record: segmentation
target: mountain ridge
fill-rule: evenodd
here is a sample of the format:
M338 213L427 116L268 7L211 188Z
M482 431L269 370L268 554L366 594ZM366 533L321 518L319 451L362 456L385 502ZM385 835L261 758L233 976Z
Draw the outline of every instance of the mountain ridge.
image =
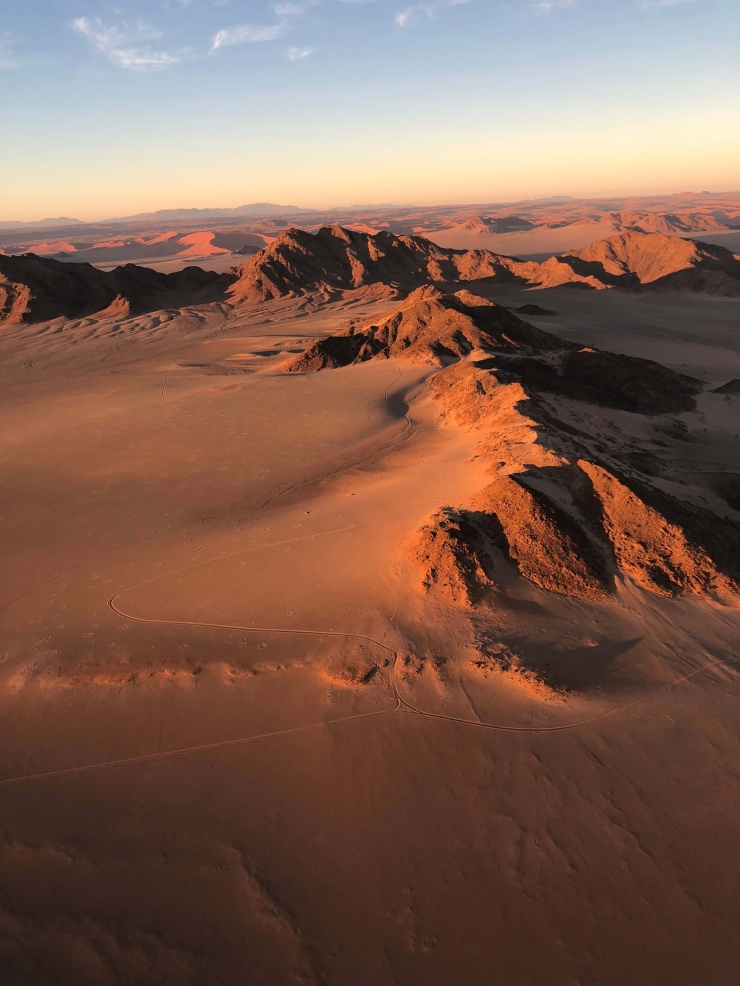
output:
M690 239L631 231L624 232L540 263L496 254L488 250L443 248L420 236L398 235L383 231L373 235L335 225L321 228L315 235L291 226L245 264L230 270L236 281L230 290L235 302L264 301L296 294L315 293L326 298L335 293L380 284L396 290L411 290L425 283L451 283L489 279L543 288L568 285L601 290L612 287L693 290L740 296L740 257L721 247Z

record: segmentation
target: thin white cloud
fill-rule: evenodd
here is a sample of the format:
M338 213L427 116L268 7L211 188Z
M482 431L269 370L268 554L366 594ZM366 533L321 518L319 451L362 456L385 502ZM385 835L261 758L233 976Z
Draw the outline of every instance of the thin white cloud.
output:
M696 0L642 0L641 8L646 9L660 7L669 7L674 6L680 3L692 2L696 2Z
M178 57L166 51L152 49L146 42L160 37L161 33L153 30L141 21L134 25L124 22L117 24L106 25L98 18L79 17L72 21L72 28L85 37L95 49L121 68L142 72L151 72L160 71L178 63Z
M283 35L289 29L291 20L302 16L306 13L307 9L318 4L321 0L303 0L299 3L292 0L278 0L270 5L280 19L276 24L259 27L248 24L235 26L219 30L214 37L211 48L212 53L223 47L247 43L265 42L275 40ZM296 51L300 49L290 49Z
M415 14L424 14L430 19L434 19L441 10L469 3L471 0L432 0L432 2L423 2L415 3L396 14L394 19L401 28L406 27L413 19Z
M284 33L287 25L283 21L276 24L262 27L255 27L251 25L240 25L218 31L214 37L211 50L215 51L220 48L239 44L271 41L276 39Z
M290 47L287 53L288 57L291 61L295 61L305 59L314 53L315 49L308 47L306 48Z
M545 15L549 14L552 10L559 9L564 9L573 6L573 0L544 0L544 2L533 3L532 6L538 13Z

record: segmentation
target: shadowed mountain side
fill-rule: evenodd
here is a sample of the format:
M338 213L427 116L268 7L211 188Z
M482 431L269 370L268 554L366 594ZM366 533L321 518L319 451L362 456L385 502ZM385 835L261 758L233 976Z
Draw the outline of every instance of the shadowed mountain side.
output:
M690 232L707 232L724 231L734 228L714 216L697 213L663 213L612 212L610 216L616 227L647 233L668 234L676 234Z
M486 251L443 248L420 236L400 236L384 231L374 234L335 226L322 228L315 234L291 227L247 263L228 272L236 279L229 293L234 303L259 302L285 296L312 293L326 299L344 291L383 285L389 297L429 283L448 284L494 279L497 283L530 284L533 288L574 287L598 290L616 287L702 291L733 296L740 293L740 260L725 248L676 237L629 231L545 262L524 261Z
M295 228L283 232L267 247L248 262L230 272L238 277L230 292L234 301L262 301L284 296L314 292L327 297L340 292L378 284L404 292L429 282L448 283L494 278L506 282L532 283L536 278L539 264L500 256L485 250L465 250L445 249L420 236L399 236L384 231L373 235L337 226L321 228L315 235Z
M421 572L422 587L460 606L476 605L495 585L496 556L514 564L521 576L542 589L581 599L600 598L614 590L614 575L621 574L648 591L665 597L687 593L735 604L740 593L740 524L679 499L634 476L636 468L626 437L615 441L611 422L608 454L598 438L575 428L557 415L579 405L631 414L650 430L650 418L694 411L702 383L652 361L578 347L528 324L506 310L462 291L451 297L428 285L412 293L405 305L379 325L347 328L315 344L284 367L285 372L305 372L397 356L447 367L431 378L430 389L442 416L482 431L477 457L489 461L494 480L465 506L440 510L417 533L406 552ZM681 424L675 420L659 424L661 434ZM596 438L599 460L589 444Z
M740 379L735 378L714 389L713 393L720 394L731 395L740 394Z
M519 381L526 388L565 396L601 406L645 414L678 413L695 409L694 397L703 387L697 379L671 370L656 362L577 346L535 327L510 312L463 291L449 297L431 285L416 290L407 299L405 305L379 325L350 326L325 339L317 341L302 354L287 362L283 369L289 373L310 372L378 359L402 356L417 362L444 365L464 360L473 352L502 354L459 366L457 373L476 376L470 402L476 407L485 401L486 387L479 377L487 378L486 370L496 370L495 380ZM435 377L433 388L453 377Z
M569 345L557 337L538 329L498 306L463 291L454 296L445 295L432 285L416 289L407 299L405 305L379 325L360 327L353 325L315 343L302 354L285 365L284 370L289 373L308 372L372 360L403 356L417 362L444 365L465 357L475 350L512 352L561 350Z
M696 407L694 398L702 389L701 382L694 378L671 370L653 361L585 348L581 350L562 353L556 363L530 358L517 358L497 362L498 368L512 372L527 387L606 407L649 415L691 411Z
M457 582L467 585L466 605L480 597L487 586L476 573L493 571L496 550L513 561L522 576L542 588L578 598L597 596L612 589L612 574L620 573L645 590L661 596L697 595L736 606L740 600L740 523L677 497L636 476L626 461L623 471L611 463L619 461L618 442L610 448L609 462L595 461L588 445L539 404L536 385L516 379L512 366L536 361L499 358L476 362L465 361L439 372L430 383L442 414L483 432L478 455L490 461L495 480L466 506L457 508L455 538L441 531L444 519L438 514L420 530L409 551L421 570L425 589L440 582L431 570L445 573L443 592L451 602L461 600L444 587L455 584L452 567L458 565ZM618 391L597 402L602 405L620 407L623 397ZM671 395L665 368L657 366L667 399ZM420 554L421 543L436 545L436 553ZM644 362L644 381L656 364ZM647 404L655 414L656 403L652 394ZM475 558L475 567L456 561ZM587 352L574 355L612 356Z
M223 299L225 290L232 281L232 277L192 267L170 274L162 274L151 269L130 264L117 268L112 272L101 271L89 264L68 263L27 254L17 257L0 256L0 324L35 323L58 317L77 318L108 311L117 315L142 313L164 307L174 307Z
M740 294L740 258L723 247L674 236L629 231L619 235L595 242L581 250L568 252L556 260L559 266L565 265L582 277L593 277L604 284L619 287L649 286L654 289L688 290L735 296Z

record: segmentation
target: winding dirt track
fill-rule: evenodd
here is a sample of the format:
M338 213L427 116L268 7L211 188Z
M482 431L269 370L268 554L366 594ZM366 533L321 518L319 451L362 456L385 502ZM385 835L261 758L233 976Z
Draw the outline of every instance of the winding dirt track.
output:
M115 594L108 600L108 607L121 618L142 624L188 627L266 634L283 634L322 637L340 637L370 642L391 655L390 676L380 673L389 685L395 702L392 708L331 719L275 731L189 747L43 772L0 780L0 786L152 761L221 749L354 721L398 714L411 714L430 719L500 732L534 734L568 731L590 725L634 708L720 664L713 657L698 668L639 698L596 715L576 722L552 726L510 726L429 712L412 705L399 692L397 670L399 652L369 635L351 632L247 626L194 621L145 618L121 609L117 602L126 593L187 570L213 564L237 555L354 530L362 525L351 525L342 528L252 547L186 566L145 580ZM414 430L414 422L405 413L406 427L396 440L364 454L361 462L406 443ZM299 484L287 486L275 493L261 506L262 510L272 501L290 491L338 474L361 463L349 463L330 474ZM397 608L397 596L380 570L379 575L394 598L394 607L388 622L393 623ZM385 390L385 401L392 384Z
M535 734L567 731L593 724L626 711L646 702L720 663L712 659L693 671L637 699L595 716L572 723L553 726L510 726L429 712L412 705L399 693L397 677L398 651L368 635L350 632L246 626L195 621L158 619L141 617L120 608L116 601L128 592L186 570L217 562L244 552L234 552L228 555L165 573L123 590L108 600L108 606L117 615L124 619L142 624L205 628L263 634L267 633L351 638L371 642L391 655L390 678L383 675L389 683L395 702L392 708L331 719L275 731L195 746L43 772L1 780L0 786L23 782L83 773L95 770L155 761L167 758L217 750L317 729L323 727L396 714L411 714L434 720L501 732ZM348 527L341 529L245 549L249 552L343 532L355 528ZM382 579L395 598L395 594L383 575L379 572ZM397 602L389 621L394 620Z

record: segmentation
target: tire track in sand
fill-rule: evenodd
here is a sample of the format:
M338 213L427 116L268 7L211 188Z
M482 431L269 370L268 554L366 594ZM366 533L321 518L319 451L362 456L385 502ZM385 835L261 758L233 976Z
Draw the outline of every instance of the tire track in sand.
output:
M395 703L392 708L337 718L244 737L67 768L42 772L0 780L0 787L10 784L58 777L223 749L354 721L398 714L409 714L436 721L447 722L498 732L536 734L568 731L592 725L636 707L720 664L712 658L700 667L632 701L583 720L554 726L510 726L429 712L413 705L399 693L397 675L398 651L368 635L347 631L337 631L245 626L197 621L173 620L139 617L120 608L115 601L127 593L178 573L218 562L237 555L345 532L365 525L352 525L343 528L252 547L189 565L145 580L115 594L108 600L108 607L121 618L142 624L190 627L264 634L268 633L356 639L370 642L391 655L390 676L378 671L390 686ZM406 413L407 426L399 440L371 451L363 460L404 443L411 436L406 434L414 425ZM262 505L262 509L284 493L335 475L354 466L350 464L326 476L280 490ZM377 572L394 599L394 607L388 622L393 623L398 607L398 597L381 571ZM387 403L390 387L402 376L399 369L399 375L386 389L384 398Z
M79 774L104 769L150 762L233 747L355 721L399 714L408 714L432 720L457 724L503 733L538 734L568 731L592 725L636 707L720 664L714 659L639 698L594 716L574 722L553 726L510 726L429 712L412 705L399 693L397 678L398 651L371 636L347 631L335 631L246 626L198 621L173 620L139 617L120 608L115 601L126 593L179 572L223 560L218 558L162 574L121 591L108 600L108 607L121 618L142 624L193 627L265 634L269 633L352 638L370 642L392 655L389 677L379 672L390 685L395 702L392 708L330 719L284 729L226 740L49 771L40 772L0 780L0 787L12 784ZM310 535L244 550L248 552L313 538L322 535ZM380 577L394 597L393 620L397 609L397 596L380 569ZM345 528L323 534L341 533L354 528ZM229 557L244 552L233 552Z

